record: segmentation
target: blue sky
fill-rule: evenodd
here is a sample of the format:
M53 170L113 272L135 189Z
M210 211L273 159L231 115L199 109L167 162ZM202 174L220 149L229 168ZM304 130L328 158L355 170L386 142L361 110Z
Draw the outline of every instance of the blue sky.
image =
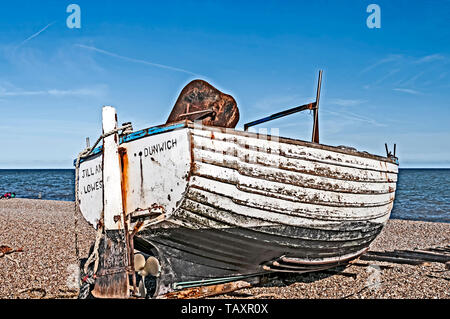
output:
M83 147L88 135L93 142L101 132L101 105L116 106L120 123L132 120L135 130L164 123L181 89L194 78L204 79L236 99L241 115L237 128L242 128L244 123L315 99L318 69L324 70L319 118L321 143L332 145L348 145L364 151L384 155L384 143L396 144L401 167L450 167L450 1L168 1L17 1L0 4L0 133L2 137L0 168L71 168L73 160ZM311 137L312 117L307 111L260 126L279 129L280 135L307 140ZM372 3L378 4L381 10L381 28L368 29L366 7ZM75 2L81 9L81 28L68 29L66 7Z

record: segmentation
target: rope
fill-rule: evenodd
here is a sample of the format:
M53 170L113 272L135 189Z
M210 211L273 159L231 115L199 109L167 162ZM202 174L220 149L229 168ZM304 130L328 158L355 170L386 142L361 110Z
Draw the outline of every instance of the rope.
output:
M75 207L74 214L75 250L78 267L79 269L81 268L80 259L80 254L78 244L78 217L81 213L79 195L79 168L81 159L88 157L92 152L101 140L120 131L124 131L132 128L131 123L127 123L120 127L103 134L99 137L92 147L87 147L77 155L75 167ZM85 282L90 285L94 282L93 277L94 279L98 268L98 264L99 260L98 251L100 241L103 231L103 225L104 215L102 210L100 221L97 226L97 233L94 248L91 254L88 258L84 266L84 273L88 275L81 282L81 286ZM93 272L88 273L88 267L94 261L94 267ZM81 290L85 290L83 286Z
M88 258L84 266L84 273L88 273L88 267L94 260L94 269L93 273L96 274L98 267L98 260L99 262L98 255L98 250L101 237L103 232L103 228L102 223L98 226L96 237L94 248L92 253ZM103 221L103 211L102 214L101 220Z

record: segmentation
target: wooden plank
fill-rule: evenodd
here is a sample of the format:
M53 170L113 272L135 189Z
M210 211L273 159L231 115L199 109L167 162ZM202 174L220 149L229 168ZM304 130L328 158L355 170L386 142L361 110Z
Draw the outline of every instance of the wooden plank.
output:
M426 251L431 252L436 252L446 254L450 254L450 249L440 248L442 247L437 247L435 248L430 248L426 249Z
M124 224L122 212L123 212L122 202L121 179L121 174L118 147L118 134L116 133L104 138L103 143L103 184L104 194L103 198L104 208L104 221L105 229L110 230L117 230L122 229ZM107 133L117 128L117 117L115 109L109 105L102 108L103 134ZM119 218L119 221L115 221Z
M79 182L78 192L80 209L85 219L95 228L99 220L100 220L103 208L103 177L102 164L103 166L102 154L98 154L81 163L79 169L79 177L78 184Z
M103 199L104 221L105 233L100 244L99 255L99 267L94 289L92 292L93 296L99 298L129 298L129 287L128 274L126 270L128 263L127 245L124 227L124 223L121 184L121 173L118 148L118 134L116 133L103 138ZM105 106L102 111L103 129L103 134L108 133L117 128L117 118L115 109L109 106Z
M386 257L404 258L409 259L414 259L431 262L439 262L444 263L450 260L450 256L448 256L437 254L433 254L428 252L416 251L394 250L396 251L388 252L390 251L383 252L371 251L370 254L372 255Z
M123 230L107 230L99 245L99 267L96 276L95 286L92 295L97 298L129 298L129 287L128 274L126 270L128 261L125 239L125 234Z
M414 259L399 258L384 256L379 256L367 254L362 256L358 259L362 260L373 261L381 261L393 263L403 264L418 265L422 265L425 261Z
M394 253L400 257L415 258L431 262L437 262L444 263L448 261L450 261L450 255L436 254L424 251L416 250L418 251L397 251L397 249Z

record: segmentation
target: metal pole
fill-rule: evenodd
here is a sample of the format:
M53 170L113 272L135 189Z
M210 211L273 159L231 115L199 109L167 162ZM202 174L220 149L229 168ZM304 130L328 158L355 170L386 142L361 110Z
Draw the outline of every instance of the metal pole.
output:
M309 109L310 110L314 108L314 103L310 103L308 104L296 107L280 112L276 113L264 118L257 120L244 124L244 131L247 131L249 127L269 121L286 116L291 114Z
M319 135L318 116L318 112L320 96L321 87L322 75L322 70L319 70L319 74L317 91L316 98L316 106L314 110L313 109L313 114L314 120L313 127L312 142L317 143L319 143Z

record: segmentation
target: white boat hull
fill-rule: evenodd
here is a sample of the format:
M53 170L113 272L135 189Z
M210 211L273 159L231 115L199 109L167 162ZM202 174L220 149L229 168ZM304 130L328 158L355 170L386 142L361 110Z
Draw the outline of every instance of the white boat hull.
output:
M134 247L159 257L162 269L156 294L162 294L183 286L183 282L236 276L267 271L310 271L331 267L355 257L364 252L382 229L390 215L395 195L398 166L392 159L336 147L240 131L195 125L186 121L177 124L149 129L122 136L119 151L121 164L123 208L130 224L128 229L138 229ZM97 173L102 159L101 152L81 161L79 190L80 208L87 221L96 226L102 211L102 175Z

